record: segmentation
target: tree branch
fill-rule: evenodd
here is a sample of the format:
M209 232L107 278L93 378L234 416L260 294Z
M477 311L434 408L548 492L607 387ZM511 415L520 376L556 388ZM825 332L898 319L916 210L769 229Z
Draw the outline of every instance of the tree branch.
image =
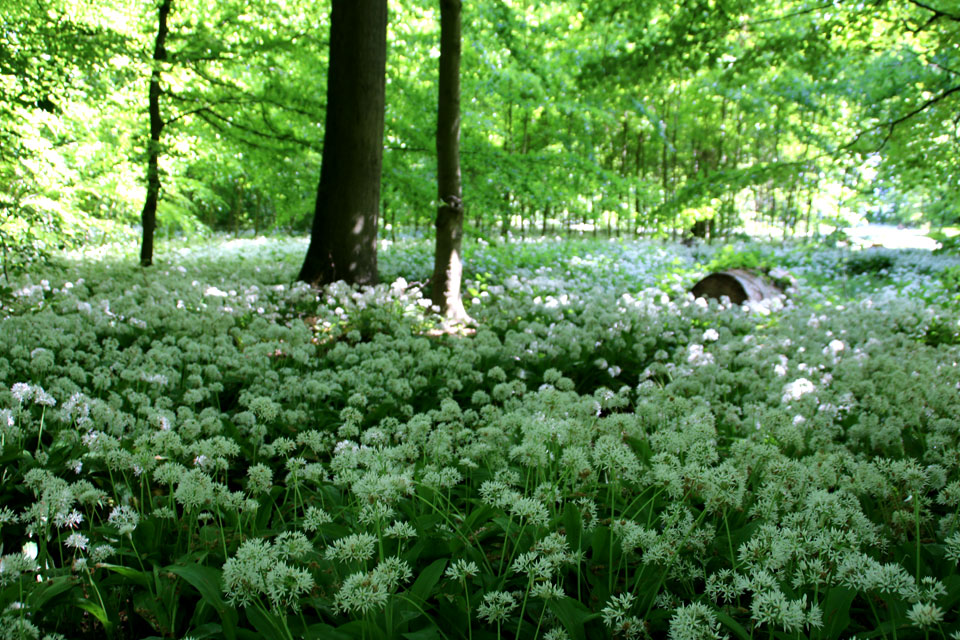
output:
M935 104L960 91L960 84L945 90L939 94L931 98L912 110L893 120L878 124L861 132L849 143L841 147L841 149L847 149L851 148L864 136L872 132L882 129L886 129L886 133L880 144L875 151L879 151L883 149L892 137L896 127L921 113Z
M217 130L226 133L232 129L239 130L259 138L281 143L289 143L316 151L319 151L318 147L309 141L300 139L295 136L287 134L271 134L255 128L238 123L218 113L211 108L204 107L195 111L195 114ZM246 142L263 149L268 148L251 143L248 139Z
M952 14L942 10L938 9L918 0L908 0L909 3L921 8L934 14L933 18L929 21L927 23L924 28L936 19L945 18L951 21L960 22L960 14Z

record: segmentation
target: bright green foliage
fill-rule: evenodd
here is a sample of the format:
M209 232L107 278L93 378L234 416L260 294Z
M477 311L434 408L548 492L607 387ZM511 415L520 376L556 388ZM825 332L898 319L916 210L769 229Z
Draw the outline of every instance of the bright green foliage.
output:
M666 2L492 0L464 5L462 160L468 233L484 236L596 231L616 234L726 236L737 231L818 234L822 221L835 226L861 217L948 225L957 218L959 138L955 114L960 92L960 14L949 3L902 0L818 5L804 1L708 0ZM304 0L262 0L258 2L177 0L171 13L169 59L162 69L163 132L161 233L209 228L231 230L305 229L313 207L322 139L329 6ZM149 75L154 6L125 0L107 0L89 6L69 0L3 1L0 112L3 140L0 162L4 241L24 260L85 231L92 221L126 225L134 219L143 198L146 84ZM391 3L383 189L383 237L432 228L439 9L431 0Z

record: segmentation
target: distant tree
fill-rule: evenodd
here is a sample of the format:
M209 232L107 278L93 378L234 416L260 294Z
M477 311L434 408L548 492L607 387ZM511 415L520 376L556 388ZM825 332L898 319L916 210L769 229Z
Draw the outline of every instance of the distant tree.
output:
M142 266L150 266L153 261L153 242L156 225L157 209L161 185L159 168L160 142L164 124L160 111L161 83L161 65L167 60L166 41L168 30L168 19L172 6L172 0L163 0L157 9L157 31L154 44L152 73L150 78L148 98L149 102L150 137L147 146L147 192L141 216L142 226L142 236L140 261Z
M375 284L377 280L377 262L376 247L382 161L385 85L387 0L333 0L332 4L326 114L322 160L310 242L298 279L316 286L340 280L353 284Z
M461 321L468 319L461 297L462 260L461 255L464 213L459 152L460 128L460 84L459 71L461 55L461 0L440 0L441 18L441 41L439 66L438 113L436 143L439 208L437 212L435 258L432 282L432 301L450 320Z

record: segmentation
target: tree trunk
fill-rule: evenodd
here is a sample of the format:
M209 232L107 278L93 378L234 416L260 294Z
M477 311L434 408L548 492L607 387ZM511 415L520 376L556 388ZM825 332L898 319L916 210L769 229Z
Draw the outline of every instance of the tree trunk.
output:
M150 138L147 144L147 191L141 217L142 221L142 236L140 261L142 266L152 266L157 209L161 185L159 169L160 141L164 125L160 114L161 78L161 64L167 59L165 44L168 32L167 20L172 7L172 0L163 0L158 9L158 27L153 56L153 66L149 87L149 98Z
M461 0L440 0L441 38L439 69L438 118L436 139L438 170L438 194L440 202L436 222L435 262L432 280L432 303L439 307L443 315L456 321L469 319L463 306L460 292L462 273L461 253L464 215L459 149L460 129L460 84L459 73L461 53Z
M298 279L317 286L343 280L351 284L370 285L377 283L377 258L376 251L383 144L387 10L387 0L332 0L326 115L323 154L310 244Z

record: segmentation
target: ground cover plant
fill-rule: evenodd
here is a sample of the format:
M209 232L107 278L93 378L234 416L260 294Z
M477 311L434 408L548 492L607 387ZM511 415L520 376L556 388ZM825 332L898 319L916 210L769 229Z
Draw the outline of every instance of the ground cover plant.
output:
M132 266L134 261L63 257L14 281L3 293L0 326L0 612L0 638L527 638L960 638L960 365L955 256L922 252L738 245L721 249L634 242L529 242L501 247L473 242L467 249L465 304L477 327L474 335L436 334L418 286L431 273L430 250L422 240L381 246L382 286L361 290L335 285L320 293L292 281L305 243L278 239L169 247L149 272ZM763 267L788 286L786 299L751 308L693 299L686 291L711 265Z

